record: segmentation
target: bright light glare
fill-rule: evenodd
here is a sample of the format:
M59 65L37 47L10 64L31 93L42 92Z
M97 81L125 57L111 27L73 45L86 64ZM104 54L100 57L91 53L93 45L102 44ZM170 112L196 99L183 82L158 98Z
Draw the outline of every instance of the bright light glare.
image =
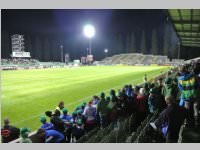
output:
M87 25L85 26L84 27L84 35L89 38L92 38L95 34L95 30L93 26L91 25Z
M108 51L108 49L105 49L104 52L107 53Z

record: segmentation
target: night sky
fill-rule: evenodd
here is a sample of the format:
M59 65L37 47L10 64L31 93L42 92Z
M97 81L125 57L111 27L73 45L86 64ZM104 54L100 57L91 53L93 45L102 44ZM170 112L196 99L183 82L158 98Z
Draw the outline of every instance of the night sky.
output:
M10 57L11 51L11 43L10 36L17 33L25 35L26 52L27 51L31 52L31 56L42 61L60 61L60 44L64 45L64 51L70 55L71 59L80 59L81 56L85 56L88 45L88 39L83 34L83 25L90 23L95 27L96 33L95 37L92 40L92 52L96 60L100 60L104 58L104 49L108 48L109 52L109 56L120 53L128 53L132 52L127 46L127 37L133 32L135 36L135 52L141 52L141 43L142 33L145 32L145 40L146 54L151 53L152 49L152 35L153 29L156 33L156 42L158 49L157 54L163 54L164 39L167 39L168 51L167 55L171 58L177 57L176 55L178 38L169 20L166 15L166 10L119 10L102 10L104 9L90 10L83 9L81 10L75 9L61 10L63 9L55 10L27 10L1 10L2 43L1 54L2 58L6 58ZM168 36L165 36L166 32Z

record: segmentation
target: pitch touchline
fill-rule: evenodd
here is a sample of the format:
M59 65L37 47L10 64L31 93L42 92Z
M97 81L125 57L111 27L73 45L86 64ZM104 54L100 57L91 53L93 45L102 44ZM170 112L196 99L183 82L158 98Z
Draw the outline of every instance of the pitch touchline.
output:
M16 122L11 123L14 125L16 125L22 122L32 119L44 114L45 113L41 113L41 114L33 116L30 117ZM92 97L94 95L100 93L98 92L96 93L94 93L94 94L84 98L78 100L74 102L68 103L67 106L69 106L75 104L84 100L85 99ZM155 74L157 74L157 72L153 73L150 73L150 77L151 77ZM135 80L128 81L131 82L140 80L142 79L137 79ZM104 90L105 92L110 90L111 88ZM118 85L118 86L113 87L114 89L122 85ZM139 82L138 84L140 84Z

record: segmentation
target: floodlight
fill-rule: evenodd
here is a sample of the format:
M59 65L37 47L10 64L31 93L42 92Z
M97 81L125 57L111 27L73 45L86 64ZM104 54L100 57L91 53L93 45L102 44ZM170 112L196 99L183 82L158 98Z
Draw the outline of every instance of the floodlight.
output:
M108 49L105 49L104 52L107 53L108 53Z
M85 25L83 30L84 34L87 38L92 38L95 34L95 30L93 26L91 25Z

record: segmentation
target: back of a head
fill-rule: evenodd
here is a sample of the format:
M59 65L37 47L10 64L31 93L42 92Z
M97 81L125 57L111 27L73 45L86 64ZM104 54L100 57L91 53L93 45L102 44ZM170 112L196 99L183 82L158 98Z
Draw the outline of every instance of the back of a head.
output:
M62 101L60 101L58 105L61 109L64 108L64 102Z
M52 115L52 111L46 111L45 114L46 116L51 117Z
M105 99L105 94L106 93L102 92L100 94L101 99Z
M40 128L39 130L38 128L36 135L41 138L45 136L45 129Z
M183 66L180 66L180 72L183 73L187 73L187 67L185 65L181 65Z
M11 123L10 122L8 118L5 118L4 121L4 125L7 126Z
M174 97L171 95L169 95L165 97L165 101L167 105L173 104L174 102Z
M145 89L144 88L140 88L139 93L140 95L144 95L145 93Z

